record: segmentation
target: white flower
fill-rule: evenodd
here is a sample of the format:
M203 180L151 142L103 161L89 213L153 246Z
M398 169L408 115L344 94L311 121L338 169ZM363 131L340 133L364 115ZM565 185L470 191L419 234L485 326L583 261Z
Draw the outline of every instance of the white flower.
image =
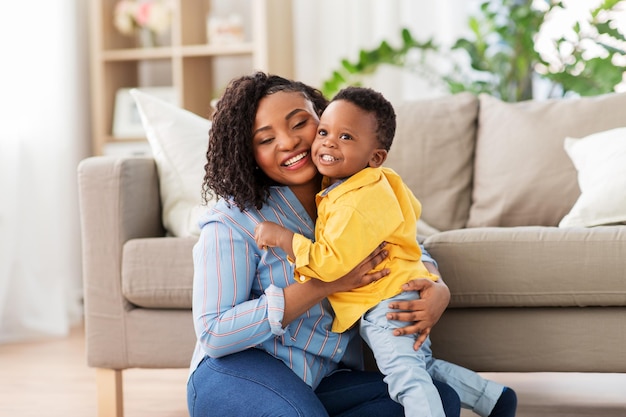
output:
M170 26L171 17L169 8L165 5L161 3L153 3L149 11L148 18L145 26L151 30L157 33L162 33L168 30Z
M114 18L114 25L120 33L131 36L136 28L146 28L155 33L163 33L169 29L171 22L172 3L168 1L148 0L137 2L137 0L120 0L115 7Z
M118 31L123 34L128 35L132 35L135 28L135 21L134 16L136 12L136 4L132 1L123 0L118 2L115 8L114 17L114 24Z

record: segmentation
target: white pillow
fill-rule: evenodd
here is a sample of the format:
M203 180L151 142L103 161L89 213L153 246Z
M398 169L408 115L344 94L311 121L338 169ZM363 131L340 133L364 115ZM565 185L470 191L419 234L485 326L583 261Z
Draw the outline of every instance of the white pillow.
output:
M161 201L163 209L162 220L168 234L179 237L192 236L199 236L198 218L200 213L207 208L202 204L201 193L209 131L212 122L197 115L137 89L132 89L130 93L136 102L143 126L155 160L159 176Z
M586 227L622 223L626 222L626 126L593 134L583 138L566 138L564 144L565 149L578 172L578 181L581 192L580 196L571 210L559 223L559 227Z

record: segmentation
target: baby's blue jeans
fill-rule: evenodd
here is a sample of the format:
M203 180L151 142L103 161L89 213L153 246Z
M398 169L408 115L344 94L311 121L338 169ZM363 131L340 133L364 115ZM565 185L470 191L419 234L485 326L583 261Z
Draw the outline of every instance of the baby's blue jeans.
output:
M504 386L485 379L473 371L451 363L433 358L429 337L417 352L413 348L415 335L397 336L392 335L393 329L405 326L404 322L387 320L386 315L389 311L388 303L393 300L408 300L420 298L418 292L403 292L391 299L385 300L368 311L361 320L360 325L361 336L371 348L379 368L385 376L385 381L388 385L390 396L404 406L407 417L444 417L444 410L436 388L433 383L433 379L446 383L456 391L460 398L462 407L471 409L481 416L488 416L502 393Z

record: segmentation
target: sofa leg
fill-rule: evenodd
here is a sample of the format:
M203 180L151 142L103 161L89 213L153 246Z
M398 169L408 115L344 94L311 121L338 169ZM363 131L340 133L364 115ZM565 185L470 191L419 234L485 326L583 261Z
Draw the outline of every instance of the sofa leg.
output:
M123 417L123 395L122 370L99 368L96 371L97 394L98 412L98 417Z

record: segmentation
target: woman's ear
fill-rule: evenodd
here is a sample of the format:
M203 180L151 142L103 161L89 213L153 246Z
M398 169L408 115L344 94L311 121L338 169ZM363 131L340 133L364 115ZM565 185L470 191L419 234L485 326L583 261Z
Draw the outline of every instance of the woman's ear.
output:
M375 149L370 159L369 163L369 167L376 168L380 167L384 162L385 161L388 154L388 151L384 149L380 148L379 149Z

